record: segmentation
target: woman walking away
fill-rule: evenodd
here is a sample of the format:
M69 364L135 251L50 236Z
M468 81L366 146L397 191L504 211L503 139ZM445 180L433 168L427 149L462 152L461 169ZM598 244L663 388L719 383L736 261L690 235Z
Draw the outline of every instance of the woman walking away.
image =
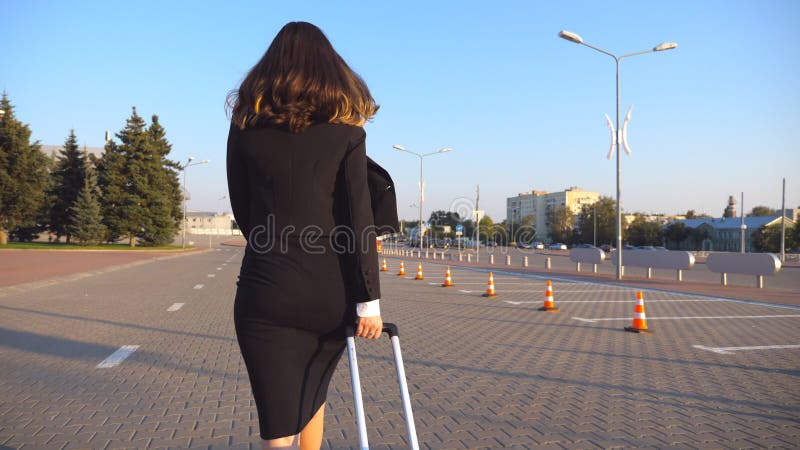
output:
M234 303L235 330L256 403L263 448L319 449L322 441L324 408L329 383L345 346L344 326L356 323L356 336L378 340L382 327L379 306L380 288L373 214L367 176L364 123L379 110L363 80L342 59L319 28L303 21L286 24L240 85L228 98L231 120L227 149L227 170L229 194L235 219L248 241L239 275Z

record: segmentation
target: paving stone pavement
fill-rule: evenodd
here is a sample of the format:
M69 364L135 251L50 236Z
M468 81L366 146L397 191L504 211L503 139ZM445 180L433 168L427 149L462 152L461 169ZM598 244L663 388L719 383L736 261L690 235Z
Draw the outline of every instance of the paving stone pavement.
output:
M384 319L398 324L419 438L422 448L797 448L800 441L800 348L736 349L751 346L800 345L800 308L719 300L666 292L644 294L650 335L623 332L632 318L635 290L626 287L560 282L553 283L559 313L539 312L546 279L534 276L495 274L496 299L481 298L488 274L478 269L454 268L452 288L441 288L445 266L425 261L425 280L415 281L408 264L406 277L395 276L399 259L388 258L389 272L381 274ZM0 297L0 449L147 448L259 449L256 410L233 330L232 305L242 249L221 247L212 252L159 261ZM389 339L357 342L371 447L379 450L409 447ZM358 441L347 360L343 357L329 390L324 448L357 448ZM116 367L100 369L96 365L125 344L140 347ZM174 312L166 312L175 302L185 304Z

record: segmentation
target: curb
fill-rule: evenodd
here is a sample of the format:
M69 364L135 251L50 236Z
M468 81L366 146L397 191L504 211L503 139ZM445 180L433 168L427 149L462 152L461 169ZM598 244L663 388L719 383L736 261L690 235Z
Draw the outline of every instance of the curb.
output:
M128 263L110 266L100 269L49 278L35 281L0 287L0 298L14 294L26 292L44 287L55 285L64 282L73 281L115 271L147 264L152 262L172 259L185 256L198 255L204 253L213 251L213 249L207 248L188 252L182 251L178 254L161 256L135 261ZM18 249L22 251L27 251L27 249ZM108 250L98 250L104 252Z

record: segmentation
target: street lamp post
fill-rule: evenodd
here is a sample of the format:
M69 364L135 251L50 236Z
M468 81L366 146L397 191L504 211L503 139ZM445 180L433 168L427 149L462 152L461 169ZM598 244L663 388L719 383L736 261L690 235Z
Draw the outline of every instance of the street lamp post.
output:
M423 159L425 157L441 153L445 153L451 151L451 148L443 148L437 151L425 154L422 154L411 151L400 145L392 145L395 149L409 153L419 157L420 163L419 197L419 220L418 227L420 253L422 250L422 212L424 197L423 191L424 187L423 182Z
M614 144L616 148L616 238L617 258L616 276L619 281L623 278L622 263L622 236L621 197L621 176L620 153L620 144L623 138L620 134L620 63L622 59L638 55L677 48L677 43L671 42L664 42L651 49L618 56L601 48L592 45L585 42L578 34L563 30L559 32L559 37L575 43L583 45L612 57L616 63L616 130L614 130Z
M596 238L597 223L596 210L596 203L597 202L593 203L593 245L595 248L597 243Z
M513 226L514 222L514 219L517 211L517 207L512 207L511 209L512 215L511 213L510 228L510 238L508 239L508 243L509 245L513 245L515 243Z
M206 159L198 162L192 163L190 162L195 158L190 156L187 161L187 163L180 167L183 173L183 200L184 204L183 219L182 242L182 248L185 248L185 241L186 229L188 224L188 220L186 216L187 212L187 195L186 173L186 169L191 166L208 163L210 161Z

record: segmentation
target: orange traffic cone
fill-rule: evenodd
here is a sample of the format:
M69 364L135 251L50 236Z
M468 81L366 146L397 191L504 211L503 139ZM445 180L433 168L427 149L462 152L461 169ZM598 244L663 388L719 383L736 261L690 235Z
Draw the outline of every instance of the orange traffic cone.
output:
M446 268L445 279L444 284L443 282L442 287L452 287L453 285L451 275L450 267L448 265Z
M418 268L415 280L423 280L422 264L420 263L418 263Z
M552 282L549 280L547 280L546 285L545 297L543 306L537 309L541 311L552 312L559 312L558 308L555 307L552 286Z
M382 263L381 270L382 272L386 272L388 271L387 262L385 258L384 258Z
M398 276L404 276L406 275L403 261L401 261L400 264L399 271L397 275Z
M489 271L489 278L487 284L487 288L486 292L481 296L492 298L496 297L495 287L493 277L493 273Z
M647 329L645 309L644 306L642 292L637 290L637 296L633 321L631 327L624 327L625 331L640 333L652 333L652 331Z

